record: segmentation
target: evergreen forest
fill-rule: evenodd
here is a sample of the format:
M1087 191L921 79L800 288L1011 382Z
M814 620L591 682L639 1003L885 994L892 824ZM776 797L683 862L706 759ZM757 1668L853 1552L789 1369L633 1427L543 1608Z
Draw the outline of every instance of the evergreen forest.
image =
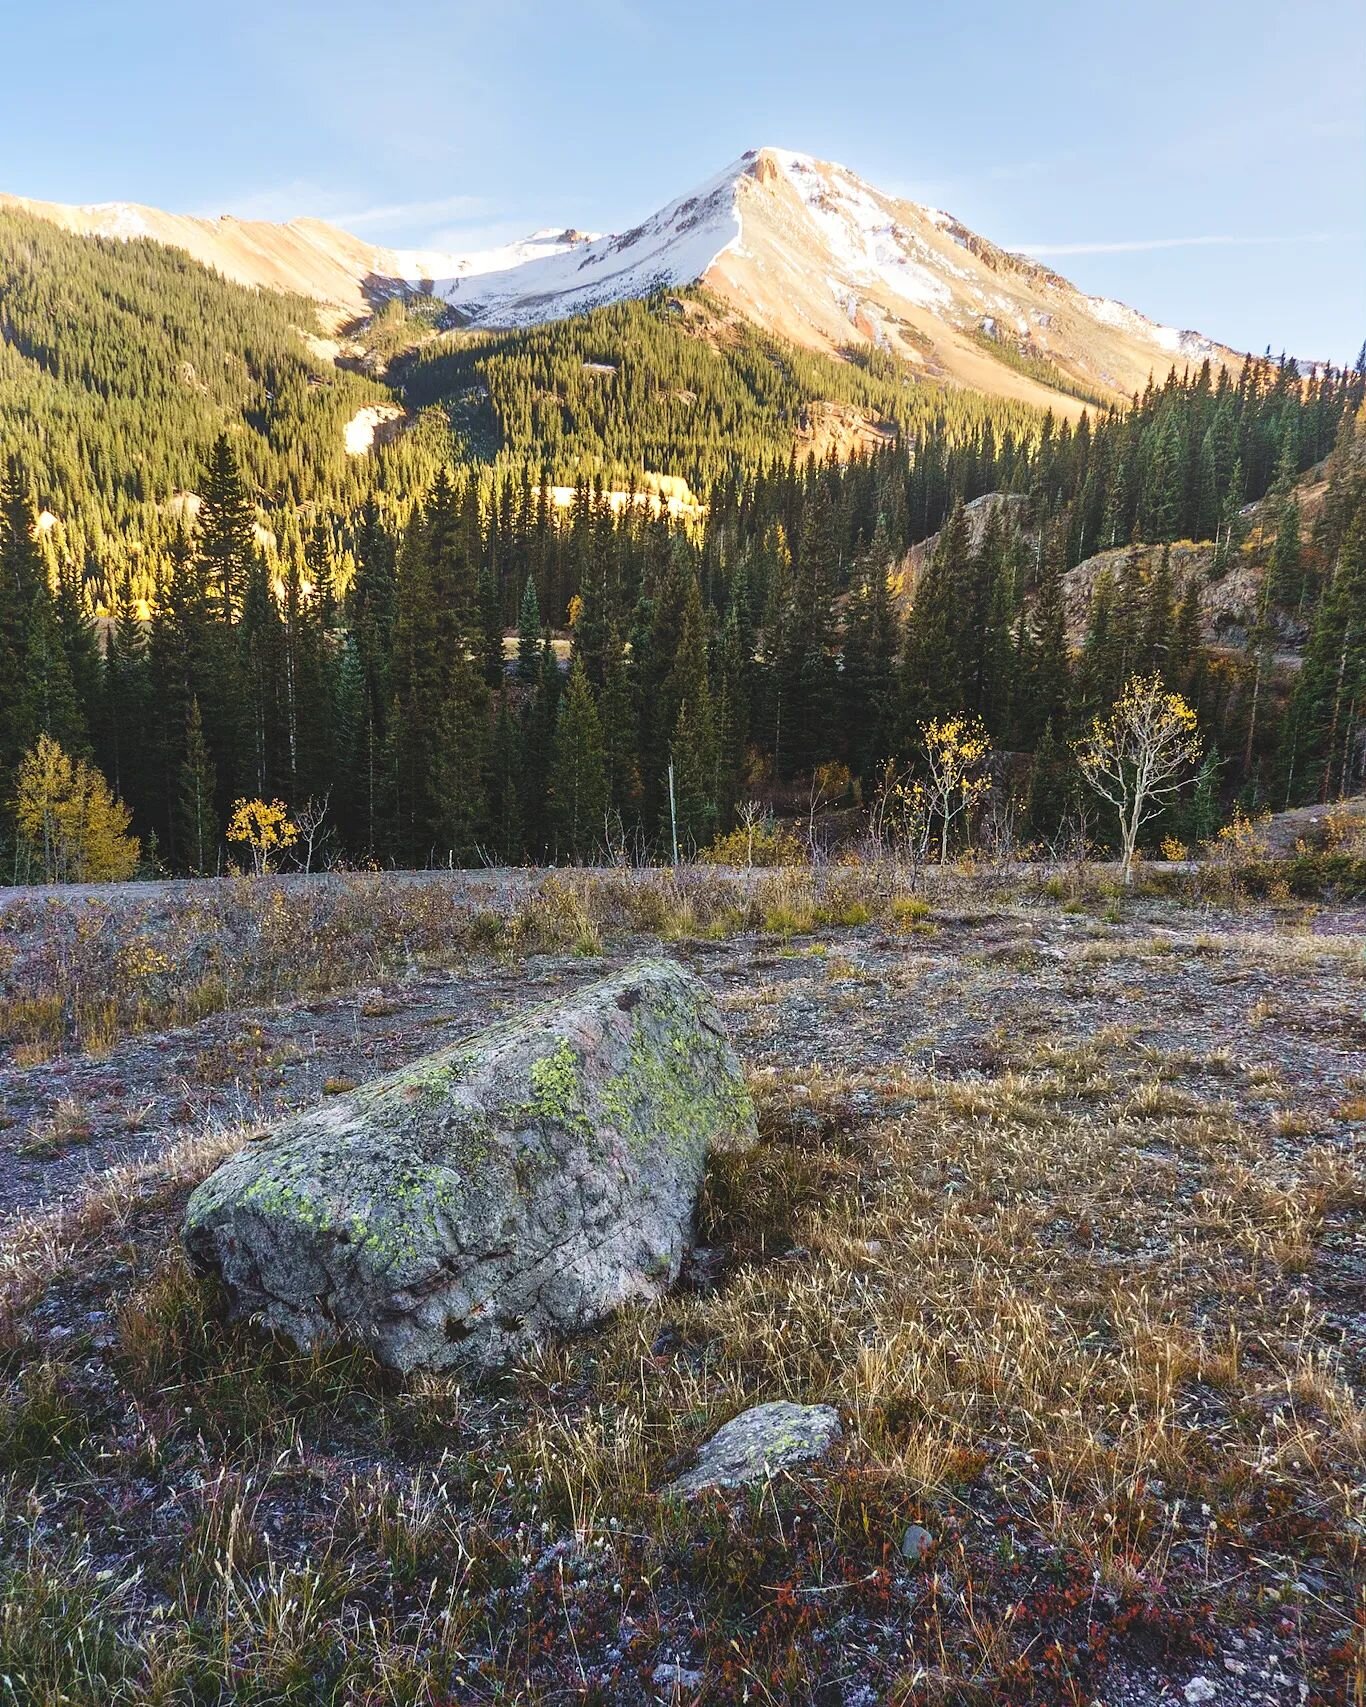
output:
M361 327L324 326L315 303L234 286L171 248L75 237L25 215L0 216L0 785L5 879L32 870L13 802L24 760L45 735L128 807L146 871L220 871L235 803L280 801L295 817L322 818L326 857L397 865L574 860L706 849L754 802L789 816L867 803L918 765L924 723L958 713L983 720L1021 839L1056 843L1081 805L1072 742L1134 675L1156 675L1197 712L1206 758L1159 828L1183 840L1210 836L1230 811L1329 800L1361 788L1366 737L1366 364L1304 376L1285 359L1171 374L1120 409L1089 406L1076 422L927 382L876 351L837 359L777 344L692 290L517 332L472 334L447 324L431 302L391 300ZM815 425L832 404L877 424L871 444L842 458L820 448ZM404 411L404 427L363 455L347 454L346 423L375 404ZM1230 577L1247 581L1236 621L1211 634L1201 599ZM661 476L686 484L692 501L675 517L653 499Z

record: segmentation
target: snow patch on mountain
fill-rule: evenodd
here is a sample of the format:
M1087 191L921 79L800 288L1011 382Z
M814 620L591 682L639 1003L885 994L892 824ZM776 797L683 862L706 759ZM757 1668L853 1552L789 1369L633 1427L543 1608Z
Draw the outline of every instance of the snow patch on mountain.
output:
M822 171L812 157L777 149L767 151L775 158L800 197L812 221L840 268L856 280L869 284L880 281L902 299L927 309L948 307L953 293L927 266L910 258L894 219L853 175L838 166Z
M1095 320L1145 339L1170 354L1192 360L1219 359L1219 348L1213 341L1198 333L1155 322L1131 307L1117 300L1094 296L1085 296L1080 299Z
M741 235L737 184L748 164L748 156L726 168L690 195L678 198L643 223L621 234L593 237L578 233L541 234L508 248L465 257L442 278L418 273L412 279L462 312L475 325L517 326L573 315L608 302L645 296L654 290L697 281Z
M509 272L535 262L543 261L582 249L595 240L595 235L571 230L535 232L526 238L488 249L461 255L437 251L405 250L396 252L396 265L408 282L435 285L438 294L445 294L443 286L456 280Z
M99 235L122 240L153 236L154 232L142 209L135 204L124 202L85 204L77 211L88 216L92 227Z
M347 454L352 456L365 455L373 448L377 437L387 424L404 417L404 410L398 406L380 403L362 407L344 426L344 447Z

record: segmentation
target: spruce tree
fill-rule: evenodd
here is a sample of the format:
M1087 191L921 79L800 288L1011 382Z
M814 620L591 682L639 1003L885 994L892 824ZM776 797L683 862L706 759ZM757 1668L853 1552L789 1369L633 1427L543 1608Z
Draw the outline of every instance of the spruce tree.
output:
M519 680L529 686L535 683L539 675L542 628L539 603L534 578L527 576L519 612L516 674Z
M246 594L248 573L257 555L255 536L255 512L227 433L221 433L216 440L203 476L201 499L196 515L198 553L208 584L218 603L222 619L230 627L236 620Z
M964 659L963 650L963 618L971 555L969 526L962 501L956 502L916 585L906 636L903 669L903 730L913 729L928 718L963 710Z
M392 666L393 707L388 726L396 814L394 828L396 853L409 864L473 859L485 823L484 762L487 738L487 690L482 671L482 639L478 625L475 572L468 555L459 496L445 473L439 475L423 513L408 530L400 563L399 592Z
M592 688L584 663L576 655L558 708L550 786L550 805L555 847L558 853L579 862L602 843L608 799L608 787L602 730Z
M1355 791L1361 776L1362 732L1366 722L1366 504L1360 504L1343 542L1336 571L1320 600L1284 727L1281 767L1288 799L1329 800Z
M1296 610L1301 603L1305 591L1302 569L1302 550L1298 504L1288 496L1281 505L1276 534L1268 574L1269 583L1268 596L1272 604L1286 610Z
M510 704L509 693L505 686L499 697L490 757L489 802L489 830L492 843L503 863L518 863L526 856L521 807L521 743L518 724Z
M147 633L134 595L131 572L125 569L120 577L114 611L105 648L97 749L101 767L111 782L115 795L125 800L140 817L149 807L148 737L150 718Z
M683 700L679 709L669 750L673 766L677 840L681 855L686 859L704 847L714 838L719 823L716 795L716 737L713 704L704 679L694 689L694 696ZM669 838L674 827L666 806L661 832Z
M1028 629L1025 691L1020 697L1017 720L1022 738L1030 746L1041 739L1045 730L1051 730L1054 738L1061 738L1067 724L1071 698L1071 652L1067 635L1064 572L1060 539L1053 530L1045 542L1041 575Z
M47 734L68 754L78 758L90 749L85 720L78 702L60 620L35 532L35 517L27 477L19 462L11 460L0 496L0 800L9 801L18 764L40 735Z
M188 713L176 805L176 843L180 865L193 875L209 875L217 869L220 837L220 823L215 802L216 784L205 741L198 700L192 698Z
M608 637L605 680L600 709L610 804L627 828L634 824L640 806L641 784L638 756L640 715L634 692L631 661L614 627Z
M842 694L842 720L851 770L867 780L872 777L891 753L895 738L896 713L895 702L897 627L889 585L891 546L880 521L859 582L851 595L847 611L840 678Z

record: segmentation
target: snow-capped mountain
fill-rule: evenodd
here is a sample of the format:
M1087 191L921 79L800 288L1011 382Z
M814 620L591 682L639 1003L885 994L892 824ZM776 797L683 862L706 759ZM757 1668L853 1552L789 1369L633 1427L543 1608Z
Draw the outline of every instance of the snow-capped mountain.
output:
M1159 325L1123 303L1087 295L1044 266L1000 249L944 212L886 195L841 166L778 148L749 152L695 190L625 232L595 237L572 229L540 231L522 242L465 256L378 248L321 221L266 222L193 219L126 204L72 208L0 198L76 230L117 237L147 236L184 247L195 257L244 282L305 292L354 315L404 287L443 298L464 323L479 327L524 326L665 288L701 283L738 315L792 342L837 352L867 344L888 348L928 376L1076 414L1083 405L1076 393L1103 399L1124 398L1176 364L1238 361L1235 353L1196 333Z

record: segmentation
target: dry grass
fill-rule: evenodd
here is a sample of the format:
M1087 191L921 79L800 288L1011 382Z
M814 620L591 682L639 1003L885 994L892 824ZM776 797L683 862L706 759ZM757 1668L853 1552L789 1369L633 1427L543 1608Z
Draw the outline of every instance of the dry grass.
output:
M753 1157L717 1164L703 1206L703 1233L733 1253L723 1285L626 1315L590 1344L549 1348L507 1383L471 1391L444 1377L397 1385L352 1355L298 1358L223 1324L216 1298L186 1272L172 1235L182 1189L235 1143L234 1133L188 1141L159 1167L129 1171L73 1211L19 1228L3 1258L9 1343L22 1351L0 1437L14 1492L3 1515L14 1562L0 1601L0 1669L53 1700L181 1700L192 1678L249 1681L252 1699L430 1700L442 1676L467 1679L470 1699L637 1699L629 1667L603 1687L606 1635L629 1610L640 1661L653 1657L680 1594L706 1613L681 1627L718 1700L804 1700L822 1664L818 1630L839 1631L898 1700L1061 1699L1134 1620L1179 1648L1213 1641L1230 1582L1267 1566L1288 1581L1313 1559L1318 1603L1349 1621L1345 1587L1360 1559L1366 1418L1328 1324L1295 1284L1366 1208L1363 1173L1340 1149L1309 1149L1292 1167L1226 1105L1178 1095L1114 1039L1045 1051L1035 1070L961 1081L903 1072L878 1080L892 1112L863 1124L850 1112L856 1077L765 1073L755 1081L765 1142ZM704 1433L749 1402L782 1396L837 1403L846 1421L845 1459L813 1480L775 1483L760 1501L679 1512L654 1492ZM23 1512L67 1509L96 1445L103 1499L122 1478L199 1479L173 1546L155 1528L109 1577ZM100 1424L77 1365L26 1349L33 1303L120 1246L112 1344L103 1356L123 1398ZM929 1593L922 1571L894 1565L901 1527L926 1522L954 1594ZM1336 1663L1308 1601L1290 1595L1280 1612L1298 1628L1319 1700ZM498 1634L510 1584L525 1597L516 1643ZM153 1643L137 1646L151 1582L163 1602ZM756 1622L765 1633L737 1658L729 1643ZM21 1604L54 1608L47 1624L20 1615ZM706 1554L724 1532L727 1563Z
M335 874L310 880L238 877L176 886L133 902L119 893L15 901L0 913L0 1039L17 1065L32 1065L72 1049L99 1055L127 1034L192 1024L206 1016L309 994L372 987L418 967L449 964L465 955L566 951L596 957L612 934L647 934L662 942L727 937L749 932L787 939L817 930L884 921L909 936L933 937L944 925L930 910L960 901L1057 903L1120 924L1130 903L1103 866L1000 871L968 865L923 869L873 862L846 866L741 871L710 867L500 873ZM1289 906L1284 934L1208 939L1210 953L1235 948L1269 967L1334 956L1366 974L1366 951L1353 939L1333 941L1307 934L1304 909ZM1161 938L1097 940L1085 952L1094 959L1149 957L1193 947ZM1178 881L1207 901L1244 904L1247 893L1220 868L1210 867ZM383 997L362 997L361 1013L383 1013Z
M85 1704L241 1700L345 1703L751 1701L940 1703L1068 1703L1107 1698L1107 1667L1137 1655L1177 1679L1218 1663L1230 1631L1267 1633L1316 1704L1366 1701L1358 1584L1366 1545L1366 1415L1359 1336L1362 1074L1322 1096L1281 1046L1303 1019L1290 979L1352 975L1356 945L1267 928L1209 937L1190 915L1164 919L1116 969L1145 1001L1067 1030L1054 1003L1089 998L1100 919L1068 919L1068 961L1037 1012L999 1011L971 1069L926 1073L903 1058L755 1070L760 1148L713 1164L699 1216L720 1272L490 1382L390 1377L350 1350L300 1356L227 1319L221 1297L187 1271L176 1236L185 1191L245 1134L206 1134L112 1177L72 1208L9 1226L0 1258L0 1673L0 1699ZM1019 991L1054 963L965 892L928 909L875 873L558 877L539 886L504 926L477 926L483 949L597 952L614 934L754 931L776 981L731 989L724 1005L756 1034L782 1014L788 973L800 967L844 1002L903 1002L931 1043L962 1007ZM657 1494L703 1437L748 1403L782 1397L837 1404L846 1424L840 1454L810 1473L680 1508ZM1181 977L1230 979L1227 1008L1255 1025L1256 1048L1154 1042L1150 1018ZM867 939L788 940L868 909L896 962L870 977ZM900 1540L912 1522L935 1537L927 1559L907 1563ZM655 1684L656 1668L677 1663L705 1685Z

